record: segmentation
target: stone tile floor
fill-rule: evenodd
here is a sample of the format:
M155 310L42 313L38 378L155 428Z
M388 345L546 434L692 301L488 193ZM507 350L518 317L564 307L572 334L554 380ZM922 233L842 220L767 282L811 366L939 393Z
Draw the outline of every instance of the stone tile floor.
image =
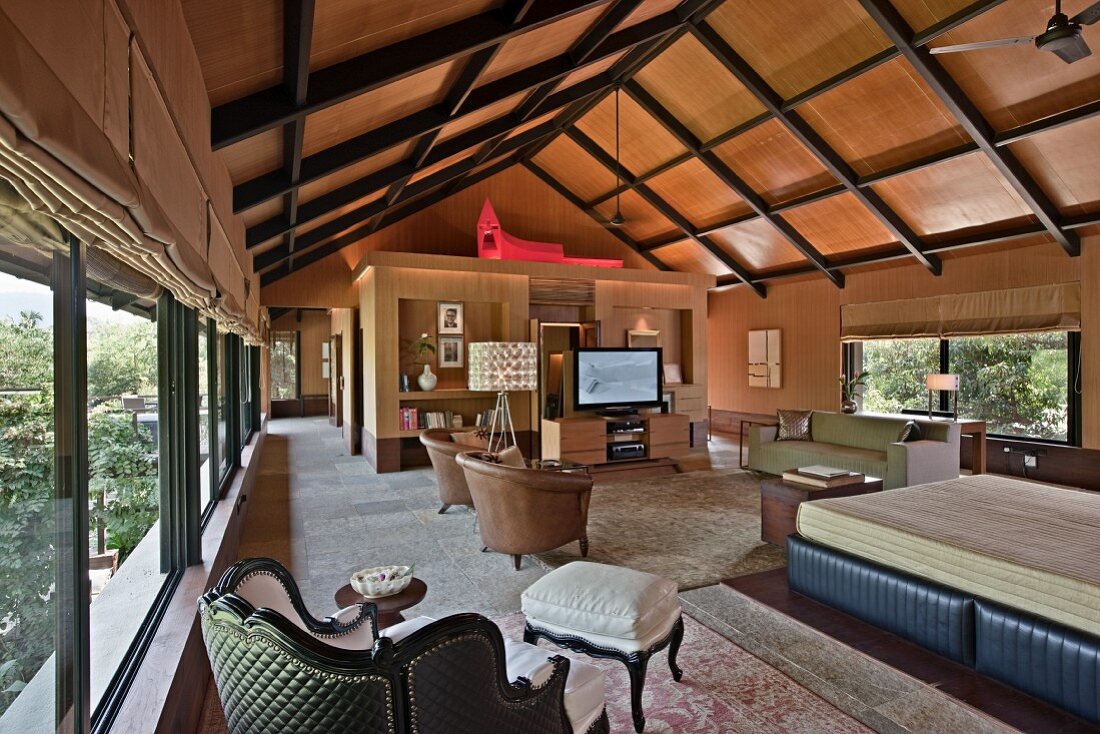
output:
M299 582L305 601L315 616L325 616L337 608L332 596L356 568L393 563L416 563L416 575L428 583L428 595L408 613L441 616L458 612L475 612L491 616L519 610L521 592L546 571L530 557L525 557L520 571L514 571L509 556L482 552L471 511L456 506L439 516L439 499L431 467L378 475L361 456L348 456L338 429L329 426L326 417L270 420L261 465L239 551L240 557L270 556L286 564ZM697 449L681 463L686 471L737 466L737 442L717 434L708 449Z

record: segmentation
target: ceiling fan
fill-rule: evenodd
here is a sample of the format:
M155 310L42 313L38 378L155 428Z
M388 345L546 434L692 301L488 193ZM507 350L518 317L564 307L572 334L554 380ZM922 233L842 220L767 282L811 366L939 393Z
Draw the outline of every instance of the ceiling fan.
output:
M1100 2L1095 3L1071 18L1061 12L1062 0L1056 0L1056 14L1049 20L1045 31L1036 36L1022 37L953 45L929 49L930 53L937 54L951 53L1033 43L1040 50L1052 52L1068 64L1073 63L1091 55L1091 50L1082 37L1082 26L1090 25L1100 20Z
M621 212L620 201L621 174L620 167L620 138L619 95L620 91L617 85L615 91L615 170L616 182L615 186L616 196L616 203L614 215L606 222L607 226L612 227L622 227L626 222L625 218Z

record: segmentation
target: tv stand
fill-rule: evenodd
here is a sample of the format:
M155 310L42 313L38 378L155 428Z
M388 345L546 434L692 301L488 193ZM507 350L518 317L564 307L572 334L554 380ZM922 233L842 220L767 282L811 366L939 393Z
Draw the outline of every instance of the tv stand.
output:
M596 411L596 415L606 419L629 418L637 419L640 417L634 408L626 407L621 408L609 408Z
M676 458L690 450L690 419L688 415L652 413L610 417L603 417L587 415L541 421L542 459L569 461L589 466L589 474L606 479L677 473L679 468Z

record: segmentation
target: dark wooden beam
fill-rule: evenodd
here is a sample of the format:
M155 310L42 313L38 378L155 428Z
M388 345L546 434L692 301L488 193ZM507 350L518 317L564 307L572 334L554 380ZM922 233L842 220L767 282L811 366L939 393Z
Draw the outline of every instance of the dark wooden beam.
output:
M912 45L917 46L922 46L980 15L1002 4L1006 0L980 0L974 2L939 22L912 36Z
M1080 255L1080 240L1075 232L1063 230L1060 224L1061 217L1056 208L1026 169L1008 148L997 146L993 128L940 63L923 47L915 46L912 41L913 32L904 19L888 0L860 0L861 4L949 110L1049 232L1071 256Z
M610 171L614 172L618 168L620 177L630 188L658 211L683 234L678 240L690 239L712 255L732 271L743 282L753 287L761 297L766 297L766 290L753 284L751 273L718 245L705 236L700 236L693 225L647 185L640 183L630 170L616 164L615 160L594 141L574 126L567 129L566 134L592 157ZM642 252L649 252L650 248L643 248Z
M899 57L900 53L895 47L889 47L841 72L782 102L781 107L784 111L789 111L804 103L813 99L887 62Z
M1002 132L994 133L994 143L998 146L1004 146L1044 132L1092 118L1100 114L1100 100L1096 100L1086 104L1033 122L1018 126Z
M447 115L441 104L419 111L330 147L303 160L301 184L308 183L381 152L393 146L419 137L544 83L565 76L575 70L567 54L562 54L547 61L475 88L457 116ZM673 11L615 33L592 54L596 60L615 55L668 34L683 24ZM268 172L234 187L234 211L239 212L285 193L294 187L282 170ZM539 109L554 109L590 94L595 87L606 83L607 76L599 75L549 96Z
M670 268L655 256L647 252L634 240L619 229L612 227L607 227L607 223L601 219L597 213L585 207L583 201L564 186L546 171L530 160L525 160L522 164L530 171L559 194L602 225L606 226L607 231L660 270L669 270Z
M516 36L599 5L599 0L542 0L541 8L531 7L516 24L499 11L488 11L360 55L309 74L309 96L303 104L295 104L280 86L271 87L214 108L211 115L211 141L215 150L415 74L448 61L463 57Z
M612 0L607 9L600 16L594 24L587 29L568 51L575 64L579 66L586 63L596 48L608 38L616 27L644 2L644 0Z
M859 186L866 187L900 176L908 174L977 152L979 148L975 143L969 142L946 150L924 156L913 161L888 168L874 173L859 177L858 182Z
M709 150L722 144L772 119L774 119L772 114L766 111L753 118L738 125L726 132L720 134L709 140L701 142L700 150Z
M300 269L359 241L369 235L367 223L356 230L351 231L299 256L298 261ZM449 191L445 193L441 190L408 205L400 210L398 214L384 222L376 231L380 231L407 217L435 204L458 191ZM504 170L517 162L517 158L513 156L502 160L465 179L460 189L469 187ZM288 264L285 262L273 269L260 275L261 285L265 286L282 279L291 274Z
M309 62L316 0L284 0L283 7L284 28L283 49L284 74L283 85L287 95L297 104L303 104L308 94ZM305 119L296 119L283 126L283 150L284 170L288 179L296 184L300 179L305 129ZM293 225L298 219L298 189L294 188L284 195L283 211L287 221ZM295 249L295 233L292 227L284 235L284 243L288 251L293 253Z
M693 27L694 34L741 83L785 126L822 164L880 223L889 233L912 253L914 257L933 273L939 275L942 266L936 256L924 253L918 235L881 198L874 190L858 187L858 176L847 162L802 118L795 112L783 110L783 100L713 28L704 22Z
M844 274L831 271L825 258L809 241L782 217L770 211L764 199L738 176L712 151L701 151L701 143L688 128L681 123L655 99L639 85L630 82L625 87L626 92L684 146L690 151L727 186L739 195L758 216L762 217L794 247L838 287L844 287Z

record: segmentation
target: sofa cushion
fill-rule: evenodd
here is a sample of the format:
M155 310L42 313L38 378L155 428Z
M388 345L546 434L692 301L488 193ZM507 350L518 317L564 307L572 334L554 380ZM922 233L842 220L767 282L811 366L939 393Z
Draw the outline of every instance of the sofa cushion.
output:
M922 436L919 424L912 420L905 423L898 437L898 442L911 442L921 440Z
M532 584L522 595L522 610L529 620L537 620L584 635L597 635L625 640L647 639L671 628L668 619L680 610L677 585L669 579L631 569L577 560L558 568Z
M811 421L812 411L778 410L777 414L778 428L775 441L807 441L812 440Z
M889 444L896 442L906 420L876 416L848 415L815 411L811 420L813 440L825 443L884 452Z

